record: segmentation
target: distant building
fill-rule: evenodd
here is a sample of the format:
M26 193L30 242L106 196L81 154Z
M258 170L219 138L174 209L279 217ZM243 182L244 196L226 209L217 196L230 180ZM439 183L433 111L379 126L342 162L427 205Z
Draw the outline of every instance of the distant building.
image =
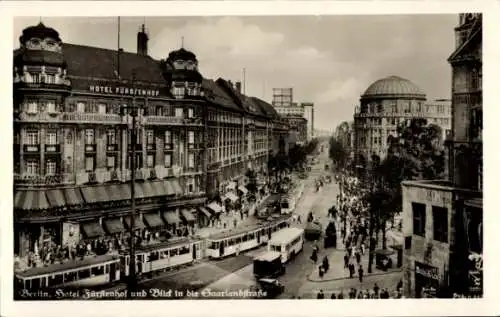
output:
M447 175L445 180L406 181L402 183L403 189L404 277L403 283L404 292L407 297L422 297L426 296L451 297L455 293L470 296L482 295L482 247L483 243L482 218L483 214L482 197L483 184L482 135L482 20L481 14L459 14L459 25L455 30L457 42L455 50L448 60L452 68L452 115L453 125L446 142L447 163Z
M370 168L372 160L382 161L387 154L388 146L387 139L389 135L397 135L397 127L401 122L415 118L425 118L430 123L438 125L444 131L449 130L451 126L451 106L449 102L443 101L426 103L426 96L417 85L406 79L396 76L391 76L377 80L369 86L360 99L360 106L356 108L354 116L354 154L357 166L364 169Z
M273 96L272 105L275 107L288 107L292 106L293 100L293 88L273 88Z
M350 122L342 122L336 129L334 135L335 139L342 144L343 148L346 149L347 154L348 152L349 157L353 157L354 133L353 127L353 123L352 121Z
M304 146L307 142L307 120L302 117L298 117L290 116L286 118L289 128L289 148L291 148L295 145L299 145Z
M307 121L307 141L310 141L315 137L314 132L314 103L306 102L308 103L304 102L300 104L304 111L304 117Z

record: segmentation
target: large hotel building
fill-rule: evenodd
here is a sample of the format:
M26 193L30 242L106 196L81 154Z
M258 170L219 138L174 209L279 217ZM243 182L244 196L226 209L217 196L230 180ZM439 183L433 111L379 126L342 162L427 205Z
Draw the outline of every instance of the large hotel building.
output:
M81 240L102 239L122 234L129 225L131 173L135 173L138 216L135 223L138 230L175 235L206 225L220 210L211 200L234 200L245 190L243 177L248 169L265 172L269 156L286 150L288 126L271 105L259 99L242 95L239 84L220 79L214 80L205 79L199 72L196 55L182 48L170 53L165 60L156 60L148 56L148 35L143 27L137 35L137 53L63 43L57 31L41 24L26 28L20 37L20 48L14 51L14 193L15 253L22 256L49 243L60 245L75 245ZM140 107L136 118L137 140L131 140L131 105ZM131 171L132 146L136 154L136 171Z

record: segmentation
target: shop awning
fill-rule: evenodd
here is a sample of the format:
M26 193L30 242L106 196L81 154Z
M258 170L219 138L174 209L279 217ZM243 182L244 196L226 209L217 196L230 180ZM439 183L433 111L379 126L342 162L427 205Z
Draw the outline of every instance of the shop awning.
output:
M238 201L238 197L232 192L228 192L224 197L224 201L225 200L229 199L230 201L234 203L234 202Z
M81 190L84 200L88 203L97 203L102 202L109 201L109 199L105 186L90 186L86 187L82 187Z
M155 197L156 195L152 185L151 182L147 181L144 181L146 182L142 183L143 190L144 196L142 197L147 198Z
M207 218L211 218L211 213L204 207L200 207L198 208Z
M137 198L141 199L145 197L143 183L135 183L134 187L135 191L135 198Z
M248 193L248 189L247 191L246 187L242 186L239 186L238 189L240 191L245 195Z
M217 214L221 212L222 211L222 207L217 203L215 202L213 202L206 206L215 212Z
M183 191L178 180L170 180L172 186L174 190L175 194L183 194Z
M52 190L48 190L47 189L46 194L48 201L52 208L53 207L62 207L66 205L66 203L64 195L63 190L59 189L54 189Z
M50 208L50 206L44 191L24 190L26 191L17 191L14 197L14 205L16 209L27 210L44 210Z
M168 224L177 224L181 222L180 218L179 217L175 211L166 211L162 213L165 219Z
M143 221L140 216L136 216L135 218L134 229L143 229L146 227ZM125 217L124 218L125 223L129 229L131 226L131 217L129 216Z
M131 189L130 184L119 184L118 186L118 190L119 188L121 194L120 194L123 200L130 200L131 198Z
M68 189L64 189L64 193L66 200L66 204L70 206L75 206L83 204L83 200L82 195L79 188L66 188Z
M161 227L165 224L164 223L160 216L156 213L151 213L153 214L144 214L144 219L147 224L150 228Z
M164 196L166 195L164 186L163 185L163 181L153 181L155 182L151 182L151 187L153 191L154 196L157 197Z
M123 224L119 218L113 218L109 219L105 219L103 222L106 230L109 234L114 234L122 232L125 230Z
M104 231L100 224L96 221L97 222L91 222L83 223L81 224L81 228L86 238L93 238L105 235Z
M170 181L165 181L161 182L161 187L162 185L164 195L168 196L172 196L175 195L175 191Z
M181 214L186 221L189 222L195 222L196 220L196 219L191 210L183 209L181 210Z
M113 185L107 185L108 198L112 201L116 201L125 200L129 197L125 197L123 191L121 191L121 186L116 184L111 184Z

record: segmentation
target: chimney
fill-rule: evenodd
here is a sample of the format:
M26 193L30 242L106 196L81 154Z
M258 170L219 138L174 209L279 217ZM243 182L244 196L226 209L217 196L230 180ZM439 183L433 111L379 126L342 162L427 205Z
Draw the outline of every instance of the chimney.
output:
M138 55L147 56L148 54L148 39L149 41L148 35L146 32L145 26L146 25L142 24L141 28L137 35L137 53Z
M238 92L240 93L242 92L241 89L241 81L240 83L239 81L235 83L235 87Z

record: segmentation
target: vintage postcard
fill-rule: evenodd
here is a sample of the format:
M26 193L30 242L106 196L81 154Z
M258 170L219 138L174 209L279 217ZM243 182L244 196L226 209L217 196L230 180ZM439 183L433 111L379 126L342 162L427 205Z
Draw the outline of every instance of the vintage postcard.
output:
M477 10L455 12L383 14L223 16L50 16L14 16L12 31L4 40L11 41L12 75L11 127L13 159L12 166L4 166L13 176L12 206L1 211L12 214L3 230L13 230L11 267L13 304L57 302L66 305L100 301L168 304L196 300L249 300L255 305L266 300L329 300L333 308L349 300L383 303L372 299L454 299L480 300L485 296L483 270L483 11Z

